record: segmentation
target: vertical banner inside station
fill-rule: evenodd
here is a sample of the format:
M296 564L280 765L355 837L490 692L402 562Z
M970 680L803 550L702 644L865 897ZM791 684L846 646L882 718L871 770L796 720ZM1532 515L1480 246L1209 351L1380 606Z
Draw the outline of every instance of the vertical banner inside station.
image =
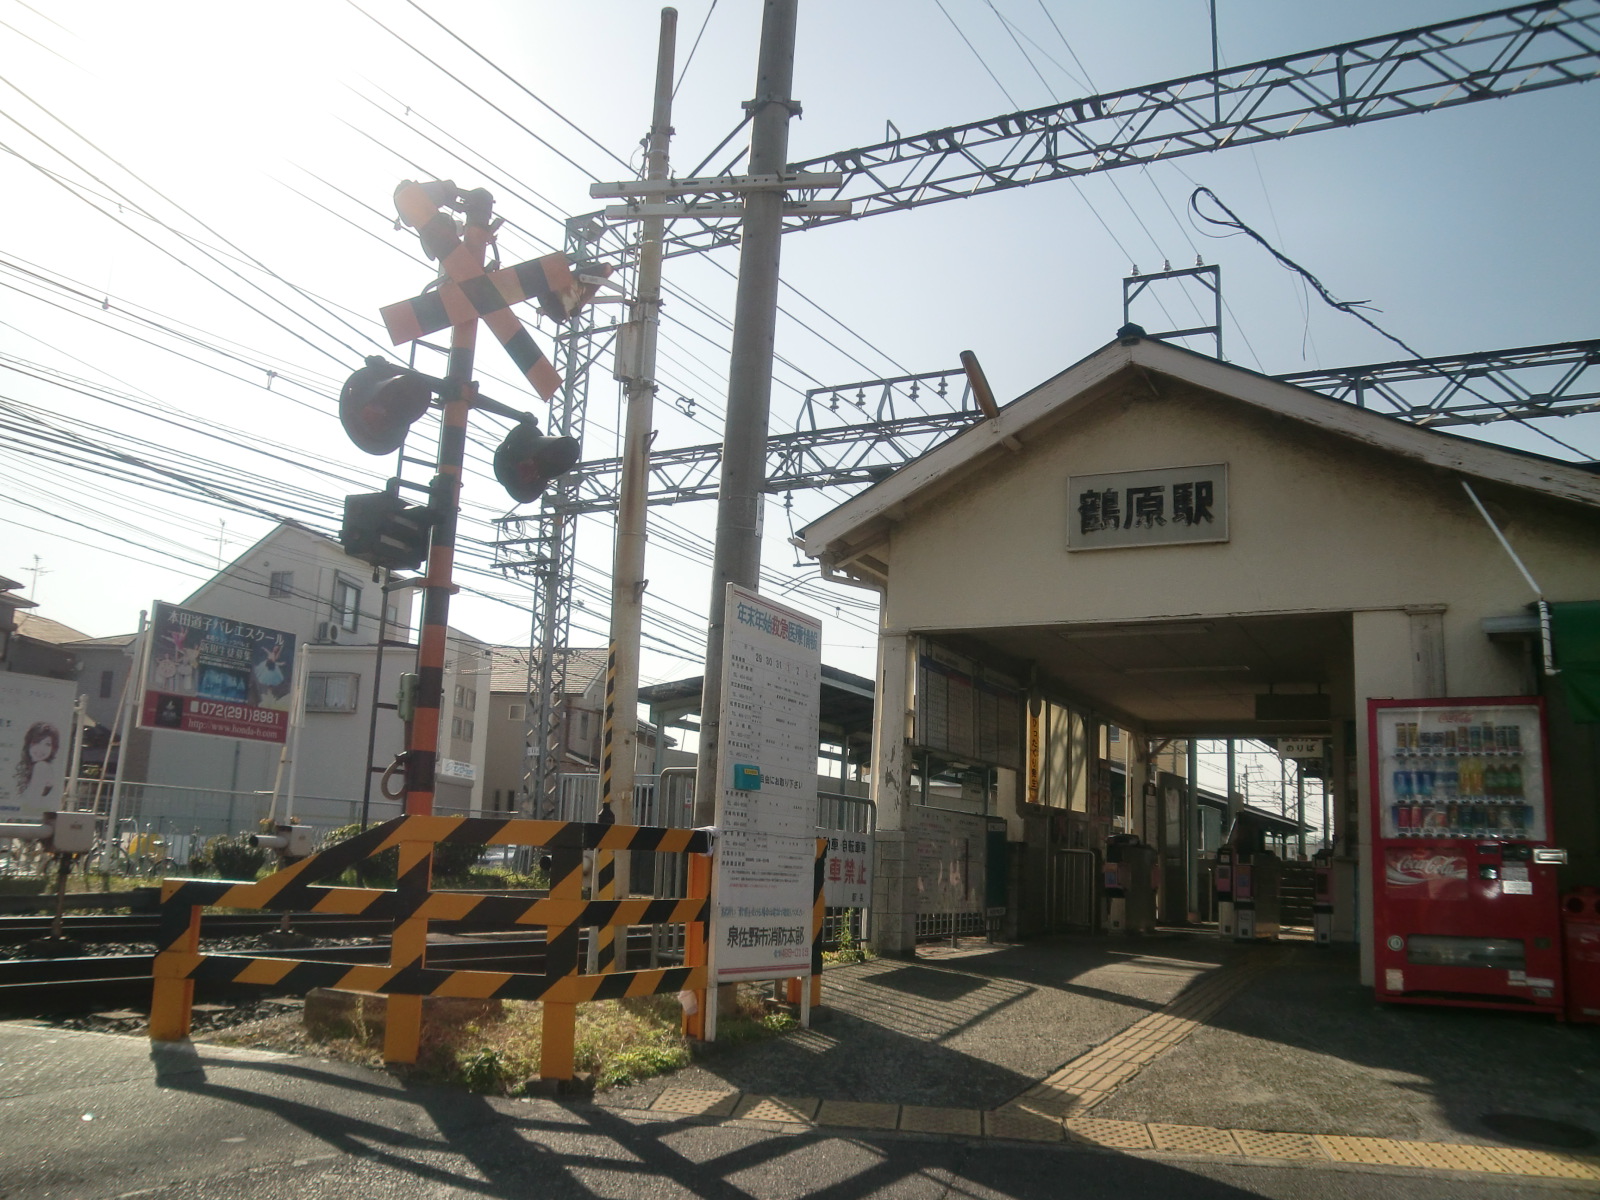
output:
M810 974L817 810L816 766L821 674L821 627L818 621L729 583L726 596L717 825L719 831L712 912L711 963L717 982L786 978Z
M285 742L289 723L297 640L292 633L215 616L157 601L149 635L148 667L140 702L139 725L143 727L275 743Z

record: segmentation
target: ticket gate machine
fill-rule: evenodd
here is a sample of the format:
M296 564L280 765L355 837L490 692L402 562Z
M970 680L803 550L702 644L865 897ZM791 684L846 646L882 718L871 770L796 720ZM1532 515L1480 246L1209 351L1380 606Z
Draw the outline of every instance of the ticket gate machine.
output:
M1145 844L1134 834L1117 834L1108 839L1103 870L1104 893L1108 903L1106 929L1111 933L1150 934L1156 930L1156 900L1159 877L1159 857L1156 848Z

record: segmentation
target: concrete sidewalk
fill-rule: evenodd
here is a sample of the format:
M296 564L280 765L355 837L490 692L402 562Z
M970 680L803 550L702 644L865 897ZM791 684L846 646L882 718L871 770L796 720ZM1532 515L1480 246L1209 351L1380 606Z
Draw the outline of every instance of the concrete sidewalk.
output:
M1477 1171L1600 1182L1600 1027L1568 1025L1528 1013L1378 1004L1358 979L1354 948L1317 948L1305 942L1247 947L1206 935L1173 933L1145 939L1058 939L1019 946L929 950L915 963L883 960L828 971L824 983L830 1019L786 1039L708 1056L676 1077L606 1094L598 1103L664 1113L758 1116L792 1125L813 1123L1049 1141L1070 1140L1120 1149Z
M0 1200L41 1197L380 1196L822 1196L835 1197L1057 1196L1069 1171L1074 1195L1120 1197L1370 1196L1376 1200L1600 1194L1600 1026L1568 1026L1518 1013L1377 1005L1356 980L1354 953L1301 946L1243 947L1196 934L1134 940L1060 939L1012 947L932 948L915 962L881 960L827 971L825 1022L780 1040L711 1051L685 1072L578 1104L492 1099L412 1085L385 1073L287 1056L196 1046L152 1047L141 1039L0 1023Z

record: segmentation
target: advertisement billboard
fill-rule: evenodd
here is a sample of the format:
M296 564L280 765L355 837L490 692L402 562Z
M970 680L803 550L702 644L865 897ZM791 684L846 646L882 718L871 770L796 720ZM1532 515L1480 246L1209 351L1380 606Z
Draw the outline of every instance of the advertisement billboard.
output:
M284 743L290 718L297 642L291 633L156 602L154 609L139 720L142 727L274 743Z
M36 821L43 812L64 809L63 793L70 767L73 708L77 684L69 681L9 672L0 674L0 822L21 823Z

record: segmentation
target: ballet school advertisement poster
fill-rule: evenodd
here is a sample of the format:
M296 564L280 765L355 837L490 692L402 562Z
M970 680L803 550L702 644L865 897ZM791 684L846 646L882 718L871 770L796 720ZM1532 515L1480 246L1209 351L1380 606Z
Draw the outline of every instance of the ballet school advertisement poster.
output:
M286 740L292 700L296 649L294 634L156 602L149 637L145 683L140 710L141 727L276 743Z

